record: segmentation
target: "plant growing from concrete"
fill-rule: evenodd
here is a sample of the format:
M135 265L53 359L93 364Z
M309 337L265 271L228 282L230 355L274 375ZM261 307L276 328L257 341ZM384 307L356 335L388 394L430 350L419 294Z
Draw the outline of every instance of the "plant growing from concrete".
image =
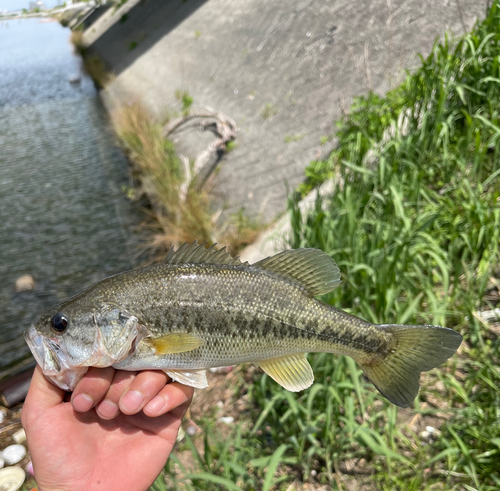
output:
M263 119L265 121L272 118L273 117L279 112L279 108L275 105L272 103L267 103L262 110L261 115Z

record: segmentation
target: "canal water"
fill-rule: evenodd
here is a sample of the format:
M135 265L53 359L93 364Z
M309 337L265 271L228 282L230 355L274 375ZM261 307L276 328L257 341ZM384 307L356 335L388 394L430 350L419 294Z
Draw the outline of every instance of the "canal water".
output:
M126 158L115 145L103 107L91 80L80 71L80 60L73 52L69 41L70 31L53 22L43 22L39 19L0 21L0 370L30 354L21 333L46 309L66 299L104 277L133 267L138 243L134 231L140 218L137 210L126 198L122 190L129 182ZM33 290L16 292L15 281L22 275L31 275L36 283ZM69 78L76 74L83 76L80 84L69 84Z

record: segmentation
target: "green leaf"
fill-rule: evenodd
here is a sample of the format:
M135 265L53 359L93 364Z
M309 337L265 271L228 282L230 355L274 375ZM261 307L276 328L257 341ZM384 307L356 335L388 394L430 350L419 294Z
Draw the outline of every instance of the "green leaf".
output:
M282 457L286 451L289 446L285 444L281 444L276 450L273 454L270 460L266 474L262 491L269 491L271 487L272 487L274 483L273 481L274 475L281 461Z

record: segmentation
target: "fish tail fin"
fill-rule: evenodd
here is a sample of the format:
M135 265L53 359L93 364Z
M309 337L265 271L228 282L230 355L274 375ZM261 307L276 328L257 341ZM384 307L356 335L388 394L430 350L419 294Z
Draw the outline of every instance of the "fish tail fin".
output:
M428 371L442 364L455 353L462 341L462 335L450 329L437 326L426 326L380 325L379 328L391 333L394 337L394 344L389 354L383 359L361 366L365 374L383 396L393 403L401 407L407 407L411 405L419 390L420 372Z

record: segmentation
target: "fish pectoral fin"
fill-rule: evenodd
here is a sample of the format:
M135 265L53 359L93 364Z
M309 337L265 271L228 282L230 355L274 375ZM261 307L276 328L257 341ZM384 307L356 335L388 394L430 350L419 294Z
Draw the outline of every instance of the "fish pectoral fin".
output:
M266 360L259 361L258 366L268 375L279 384L286 389L293 392L297 392L305 389L311 386L314 380L314 375L311 367L304 354L300 353Z
M197 370L173 370L165 369L164 372L175 381L185 385L201 389L209 386L205 369Z
M180 353L191 351L201 346L205 341L191 334L185 333L173 333L157 338L148 338L143 341L155 349L155 354L162 355Z

